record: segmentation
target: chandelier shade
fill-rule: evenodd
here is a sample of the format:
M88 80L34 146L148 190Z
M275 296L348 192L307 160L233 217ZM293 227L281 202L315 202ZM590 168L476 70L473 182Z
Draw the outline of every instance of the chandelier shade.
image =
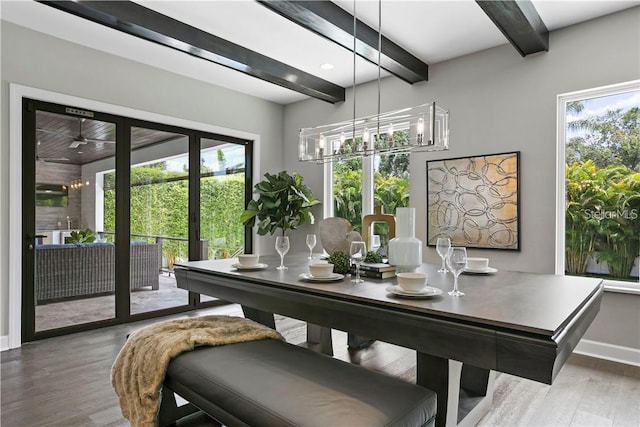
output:
M350 158L354 158L387 153L406 153L420 151L437 151L449 149L449 111L433 103L423 105L332 124L300 129L299 136L299 160L323 163Z

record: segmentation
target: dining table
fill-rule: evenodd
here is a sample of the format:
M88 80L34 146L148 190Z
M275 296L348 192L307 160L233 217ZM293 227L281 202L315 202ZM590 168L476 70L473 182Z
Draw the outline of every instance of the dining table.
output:
M333 276L326 280L309 277L309 255L295 254L285 256L286 270L277 270L281 258L274 256L261 256L256 268L245 268L238 264L238 258L179 262L174 267L178 287L196 293L210 296L242 305L244 316L274 328L274 313L308 322L323 352L332 354L331 328L416 350L416 383L435 391L438 397L436 426L473 425L491 408L496 371L551 385L563 365L599 311L604 288L601 279L596 278L510 271L492 268L484 272L459 276L459 288L466 295L454 297L448 294L454 284L452 274L438 272L439 265L423 264L415 270L426 274L429 292L418 295L405 295L398 291L396 278L379 279L363 277L363 283L353 283L350 274Z

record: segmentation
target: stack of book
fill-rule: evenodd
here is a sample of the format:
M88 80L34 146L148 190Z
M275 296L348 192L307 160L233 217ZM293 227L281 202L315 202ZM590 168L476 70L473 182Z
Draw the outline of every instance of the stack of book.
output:
M363 262L360 266L360 275L363 277L374 278L379 279L383 279L395 277L396 271L396 266L383 263L369 263ZM352 267L351 273L355 275L355 264Z

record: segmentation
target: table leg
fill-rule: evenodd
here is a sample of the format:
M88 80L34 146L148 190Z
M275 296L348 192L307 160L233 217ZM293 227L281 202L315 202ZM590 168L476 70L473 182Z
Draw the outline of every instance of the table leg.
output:
M261 310L258 310L253 308L247 307L243 305L242 308L245 318L249 319L262 324L275 330L275 322L274 318L273 313L266 312Z
M310 323L307 323L307 342L312 343L320 343L320 352L321 352L330 356L333 356L332 336L331 328L329 328Z
M352 349L362 349L368 347L375 342L375 340L350 333L348 333L348 347Z
M417 352L417 366L416 383L436 392L438 397L436 421L436 427L455 426L474 426L491 407L493 399L495 372L490 370L463 364L460 362Z
M446 426L447 412L447 403L449 399L449 360L424 353L417 352L416 383L436 392L437 396L437 400L436 427L442 427Z

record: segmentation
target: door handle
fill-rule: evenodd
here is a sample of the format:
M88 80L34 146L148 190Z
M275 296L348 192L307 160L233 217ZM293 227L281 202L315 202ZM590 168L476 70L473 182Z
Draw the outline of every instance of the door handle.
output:
M39 239L45 238L48 236L39 234L28 233L27 236L28 245L27 248L30 251L34 249L34 243L36 243L38 238Z
M28 233L27 236L27 240L29 241L33 241L38 238L45 238L48 236L39 234Z

